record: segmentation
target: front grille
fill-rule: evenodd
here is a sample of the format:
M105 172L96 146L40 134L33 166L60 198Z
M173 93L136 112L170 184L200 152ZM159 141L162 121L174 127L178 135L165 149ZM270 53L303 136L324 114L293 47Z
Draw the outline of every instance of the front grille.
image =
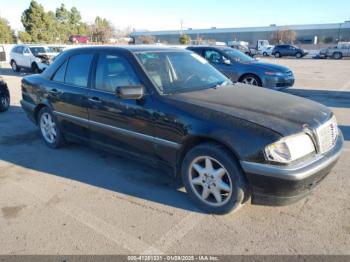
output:
M338 128L336 120L337 119L333 116L331 119L316 129L317 138L318 142L319 152L322 154L327 152L333 148L336 142L338 135Z

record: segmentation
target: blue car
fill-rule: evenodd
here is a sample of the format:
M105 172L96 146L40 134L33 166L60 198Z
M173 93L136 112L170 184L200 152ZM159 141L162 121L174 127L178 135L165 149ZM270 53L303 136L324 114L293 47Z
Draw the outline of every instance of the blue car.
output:
M247 84L280 90L289 87L293 86L295 81L293 73L289 68L282 66L258 61L237 50L228 47L208 46L189 46L187 49L192 51L203 57L220 71L230 78L234 82L241 82Z

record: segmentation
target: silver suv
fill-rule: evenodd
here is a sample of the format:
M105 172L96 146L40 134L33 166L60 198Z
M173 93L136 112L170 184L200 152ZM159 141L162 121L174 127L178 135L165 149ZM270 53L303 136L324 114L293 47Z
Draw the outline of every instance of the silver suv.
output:
M12 68L14 72L19 72L21 68L26 68L30 70L35 73L39 73L43 71L48 67L50 63L52 58L59 53L50 52L50 49L44 46L21 45L17 45L10 51L10 63Z

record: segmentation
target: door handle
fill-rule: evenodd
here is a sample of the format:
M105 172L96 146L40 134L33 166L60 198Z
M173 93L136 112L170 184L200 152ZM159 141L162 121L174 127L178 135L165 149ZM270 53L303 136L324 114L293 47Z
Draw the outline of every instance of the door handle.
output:
M91 102L96 103L101 103L102 102L99 98L95 97L94 97L87 99Z

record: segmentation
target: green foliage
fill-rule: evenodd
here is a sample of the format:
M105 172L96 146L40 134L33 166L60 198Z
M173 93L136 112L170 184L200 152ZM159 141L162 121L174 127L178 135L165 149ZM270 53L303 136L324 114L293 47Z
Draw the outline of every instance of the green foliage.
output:
M18 37L21 42L26 43L30 43L32 42L32 38L31 38L30 34L25 31L21 31L19 32L18 33Z
M24 42L42 42L46 43L61 42L68 42L69 36L72 35L85 35L87 32L87 25L82 20L81 15L77 8L73 6L69 11L63 4L53 12L51 11L45 12L43 6L34 0L30 2L29 8L23 12L21 20L26 32L19 32L19 38Z
M186 35L181 35L179 39L180 44L185 45L187 45L191 43L191 39L190 36Z
M30 35L31 41L36 42L53 42L53 37L54 31L50 29L54 23L52 19L53 17L44 11L44 9L42 5L38 3L34 0L32 0L28 9L25 10L22 14L21 20L26 32Z
M15 39L13 30L11 28L9 25L8 21L5 19L0 17L0 43L5 43L5 44L9 43L13 43Z

